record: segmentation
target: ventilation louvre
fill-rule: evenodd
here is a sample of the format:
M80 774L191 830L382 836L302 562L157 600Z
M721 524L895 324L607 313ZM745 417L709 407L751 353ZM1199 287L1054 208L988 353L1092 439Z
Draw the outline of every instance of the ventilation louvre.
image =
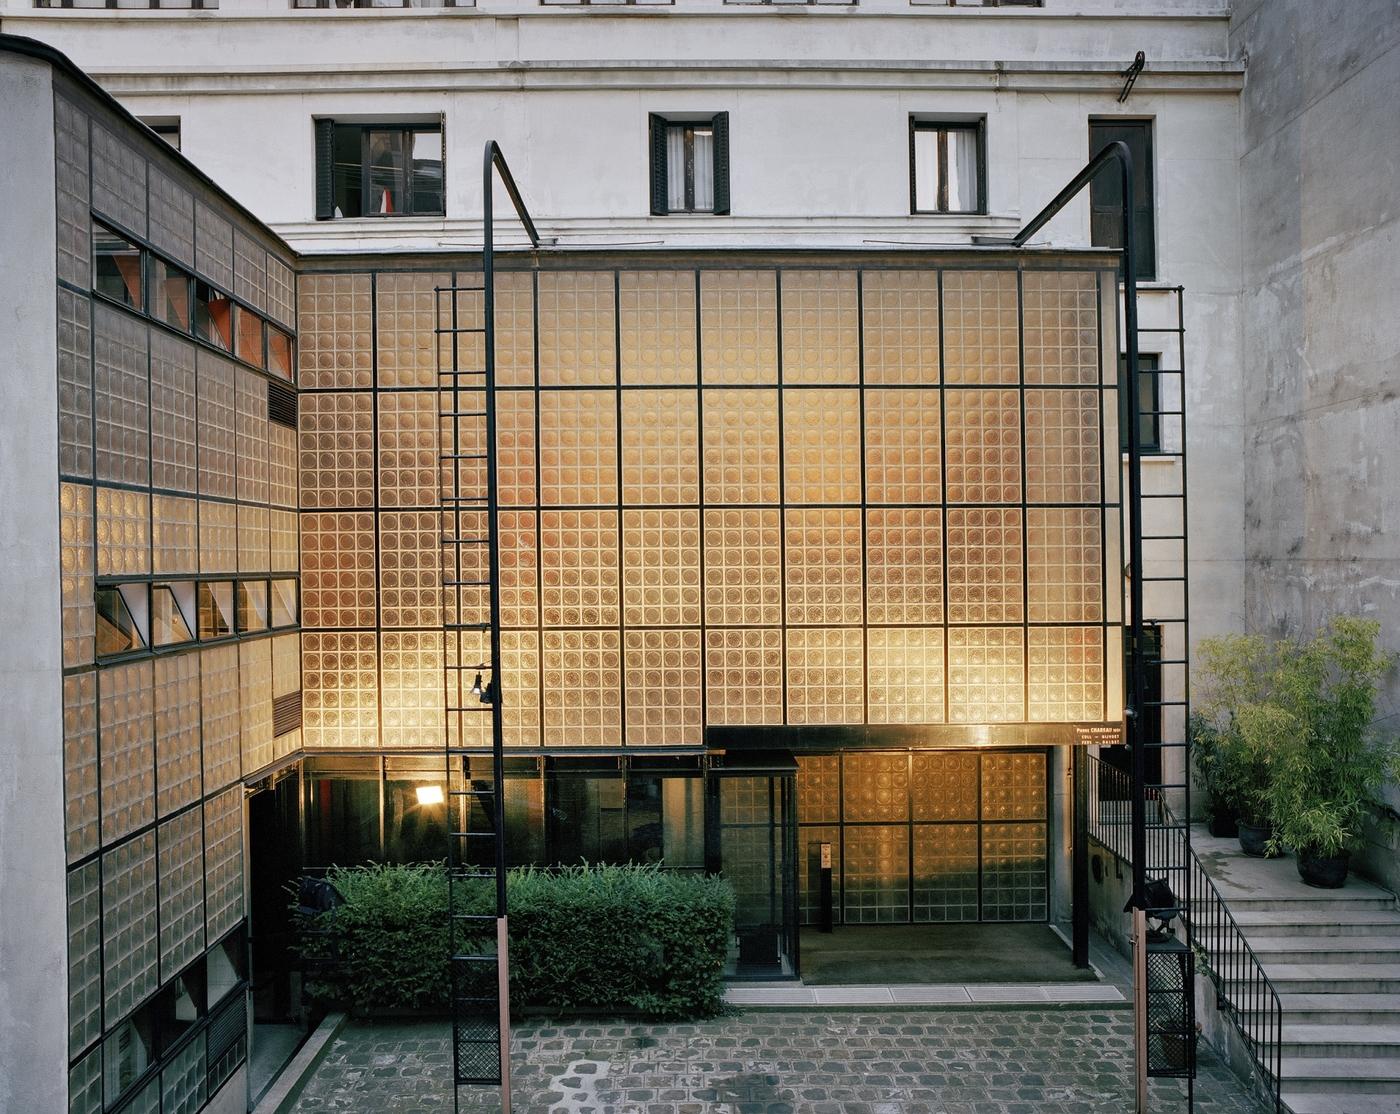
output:
M280 382L268 381L267 414L268 420L288 428L296 430L298 421L298 399L294 389Z

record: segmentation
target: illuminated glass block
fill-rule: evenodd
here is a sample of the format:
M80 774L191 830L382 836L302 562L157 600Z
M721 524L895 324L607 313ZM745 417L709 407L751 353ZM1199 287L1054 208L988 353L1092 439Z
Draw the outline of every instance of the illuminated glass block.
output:
M1099 380L1098 292L1096 275L1092 273L1055 271L1024 271L1023 276L1023 293L1025 381L1029 384L1095 385Z
M700 745L703 733L701 632L697 629L628 631L625 637L626 741L628 745Z
M233 574L237 568L238 550L237 511L235 504L200 501L198 508L200 564L200 572L206 574Z
M616 505L618 500L617 453L617 396L615 391L574 390L570 391L542 391L539 396L540 417L540 501L545 506Z
M98 481L147 486L150 481L150 434L148 325L130 315L100 303L93 308L94 366L95 475Z
M948 721L955 723L1021 722L1024 718L1025 651L1023 628L987 627L953 627L948 630L947 668L948 672Z
M498 501L501 506L531 506L536 504L536 484L537 450L535 423L535 393L528 390L499 390L495 393L497 436L497 473Z
M151 568L150 497L147 493L98 487L96 491L96 511L95 522L97 549L97 576L127 577L149 574Z
M153 662L146 660L104 668L99 675L99 712L101 820L102 843L109 844L155 819L154 686Z
M701 373L704 384L734 384L777 383L777 311L776 274L771 271L706 271L701 274Z
M152 483L155 487L194 493L197 484L196 349L192 343L163 332L153 332L151 338L151 438Z
M378 692L376 636L373 632L303 632L303 734L307 747L375 747L378 743Z
M707 725L748 725L781 724L783 720L783 637L780 628L717 629L705 631L706 654Z
M873 624L937 624L943 622L943 512L936 509L908 508L872 508L866 512L866 593L867 621Z
M707 509L704 519L705 620L708 625L778 625L782 619L782 579L783 539L780 512L775 509Z
M1040 751L995 751L983 754L981 788L981 814L984 821L1045 820L1047 809L1046 755Z
M439 455L444 449L439 443L439 397L433 392L377 392L378 420L378 499L380 507L436 507L440 501L439 478ZM463 486L463 490L473 492L482 486L469 480ZM474 451L463 447L461 452Z
M781 277L782 299L782 376L784 384L815 384L858 383L860 374L857 275L851 270L784 270Z
M371 512L307 514L301 516L302 595L303 627L342 628L366 628L375 626L375 517Z
M204 891L202 815L200 809L191 809L159 826L159 868L158 879L160 926L160 963L162 980L171 979L196 959L204 950Z
M499 512L498 521L501 623L503 627L535 627L539 621L539 564L536 511L506 511Z
M936 271L865 271L862 276L865 383L870 384L937 384L940 379L938 283Z
M1038 722L1096 722L1107 718L1104 702L1105 658L1102 629L1098 627L1032 627L1029 631L1029 670L1030 720Z
M1022 513L1018 508L950 508L947 512L947 572L948 616L949 622L990 624L1020 622L1024 618Z
M264 503L268 502L268 456L267 381L254 372L240 368L236 380L236 417L235 422L237 462L237 497L244 502Z
M909 847L910 827L902 825L865 825L845 828L843 845L844 915L845 924L907 922L910 860Z
M1097 390L1029 390L1025 391L1027 472L1027 502L1096 503L1100 500L1101 483L1100 402Z
M1020 364L1017 301L1017 272L1008 270L949 271L943 273L943 339L946 383L951 384L994 385L1020 383Z
M60 487L60 540L63 664L68 667L91 663L94 659L96 616L94 602L95 556L94 541L94 497L92 487L64 482Z
M798 771L796 780L798 820L799 824L838 823L841 817L840 755L802 755L797 757Z
M351 274L303 274L298 278L298 381L303 389L368 389L372 384L373 354L373 312L370 276ZM301 395L301 405L305 407L307 396Z
M299 472L301 505L303 509L322 509L370 507L374 501L373 395L367 392L307 393L299 395Z
M778 394L776 390L728 390L706 389L703 393L703 446L704 498L708 504L736 504L775 503L779 502L780 456Z
M699 511L695 509L629 510L623 512L622 527L623 582L623 621L628 626L657 626L698 625L700 621L701 589Z
M156 576L193 575L198 569L197 526L197 504L195 500L154 494L152 512L152 547L153 571Z
M1028 563L1029 617L1032 622L1097 622L1103 618L1103 583L1104 573L1101 512L1096 508L1032 508L1028 510Z
M444 694L443 639L441 631L397 631L380 634L380 698L383 747L440 747L444 739ZM486 726L489 717L476 716Z
M622 474L624 503L658 505L693 504L699 502L699 441L697 396L695 390L629 390L622 392Z
M621 692L622 676L619 634L614 630L566 630L543 632L542 688L544 711L544 741L546 745L575 746L618 746L622 740Z
M784 534L786 614L789 625L815 625L860 624L863 610L861 513L859 508L787 510Z
M914 873L912 918L917 923L955 923L979 920L979 827L974 824L920 824L913 827L913 865Z
M538 274L539 383L544 386L607 385L617 383L614 272L593 272L542 272Z
M239 646L240 736L241 759L244 771L250 773L263 769L273 761L272 728L272 672L271 643L267 638L243 642Z
M266 507L240 504L237 509L238 547L238 571L242 574L266 574L270 568L269 511Z
M866 501L870 503L942 503L941 423L939 393L935 390L901 389L866 390L864 398L865 418Z
M654 385L695 383L697 356L696 327L696 275L689 271L625 271L619 273L619 325L621 344L621 380L623 384Z
M887 822L908 820L910 811L910 785L909 754L876 752L872 753L850 753L843 755L844 777L844 819L848 822Z
M979 754L974 751L916 751L913 755L913 816L916 821L936 821L977 820L979 816ZM972 851L975 859L976 847L974 840Z
M298 517L295 511L273 509L269 515L270 560L272 572L282 572L295 573L299 568L299 536Z
M201 759L199 661L196 654L186 653L155 659L155 747L157 806L159 815L163 816L192 802L201 792Z
M245 917L243 871L243 814L242 787L236 786L219 795L205 799L204 810L206 924L209 939L218 939L233 930Z
M872 628L867 632L869 722L884 724L909 724L940 723L944 721L944 658L943 629L938 627L915 628Z
M1018 921L1045 919L1047 904L1047 850L1046 825L1042 823L994 823L983 825L981 830L982 894L982 917L987 920Z
M864 663L861 631L857 629L795 628L787 630L786 663L787 717L789 724L826 724L859 723L864 721Z
M784 493L787 503L859 503L861 499L861 442L859 392L855 390L796 389L783 390Z
M618 515L616 511L543 511L541 515L541 600L543 625L549 627L616 626L619 620Z
M1021 498L1021 442L1020 391L962 389L945 391L946 498L949 503L1019 503Z
M197 401L198 481L200 495L232 499L236 494L236 383L238 368L233 362L201 347L196 354ZM301 404L304 409L306 401L303 396Z
M538 746L541 740L540 637L537 631L507 631L501 633L502 718L504 743L508 746Z
M451 286L450 276L443 273L400 273L380 272L375 278L377 385L382 388L436 387L438 364L438 327L450 328L451 320L439 321L437 288Z

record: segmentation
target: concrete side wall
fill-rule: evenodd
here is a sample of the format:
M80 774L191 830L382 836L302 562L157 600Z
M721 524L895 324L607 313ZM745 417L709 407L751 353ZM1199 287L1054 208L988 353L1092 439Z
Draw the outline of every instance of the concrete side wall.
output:
M45 1113L67 1110L67 1032L62 685L61 674L56 352L55 155L53 89L48 65L6 54L0 58L0 104L4 105L6 148L24 156L0 160L0 243L11 266L0 267L0 336L5 337L0 380L7 421L0 447L0 627L0 705L5 719L0 734L0 1110Z
M1252 627L1312 630L1334 614L1359 614L1380 620L1386 645L1400 646L1400 502L1395 495L1400 452L1400 221L1394 183L1400 178L1400 114L1395 111L1395 91L1400 88L1400 1L1357 0L1344 4L1319 4L1305 0L1241 3L1230 32L1233 54L1250 59L1242 103L1243 312L1246 449L1244 514L1247 618ZM1400 883L1394 823L1379 825L1362 867L1393 888ZM1400 727L1400 677L1394 677L1383 699L1382 714L1389 728Z

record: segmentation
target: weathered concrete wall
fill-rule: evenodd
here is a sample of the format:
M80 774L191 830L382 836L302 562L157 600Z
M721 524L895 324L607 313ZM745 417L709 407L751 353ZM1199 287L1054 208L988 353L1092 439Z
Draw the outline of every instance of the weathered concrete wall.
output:
M0 393L6 412L6 430L0 441L0 625L6 633L0 645L0 869L0 1111L58 1112L67 1109L67 980L60 612L56 349L55 147L52 80L48 65L7 54L0 57L0 92L7 148L24 156L0 160L0 242L11 265L0 268Z
M1244 378L1246 385L1245 537L1247 618L1254 627L1311 629L1336 613L1362 614L1381 620L1387 645L1400 647L1400 499L1396 495L1400 466L1400 163L1400 0L1349 0L1345 4L1298 0L1238 0L1231 24L1231 52L1249 62L1241 108ZM1400 882L1395 825L1386 821L1378 829L1364 867L1393 887ZM1400 729L1400 677L1395 677L1384 697L1382 714L1391 729Z

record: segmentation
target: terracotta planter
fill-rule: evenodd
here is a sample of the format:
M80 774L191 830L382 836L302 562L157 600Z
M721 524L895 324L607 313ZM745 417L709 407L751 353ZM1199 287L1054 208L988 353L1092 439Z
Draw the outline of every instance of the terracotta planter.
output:
M1271 827L1266 825L1258 826L1247 823L1241 820L1238 824L1238 838L1242 850L1247 856L1264 858L1269 856L1266 845L1273 834Z
M1297 868L1302 881L1309 886L1332 889L1341 888L1344 884L1348 875L1349 863L1349 851L1336 856L1319 856L1300 850L1297 855Z

